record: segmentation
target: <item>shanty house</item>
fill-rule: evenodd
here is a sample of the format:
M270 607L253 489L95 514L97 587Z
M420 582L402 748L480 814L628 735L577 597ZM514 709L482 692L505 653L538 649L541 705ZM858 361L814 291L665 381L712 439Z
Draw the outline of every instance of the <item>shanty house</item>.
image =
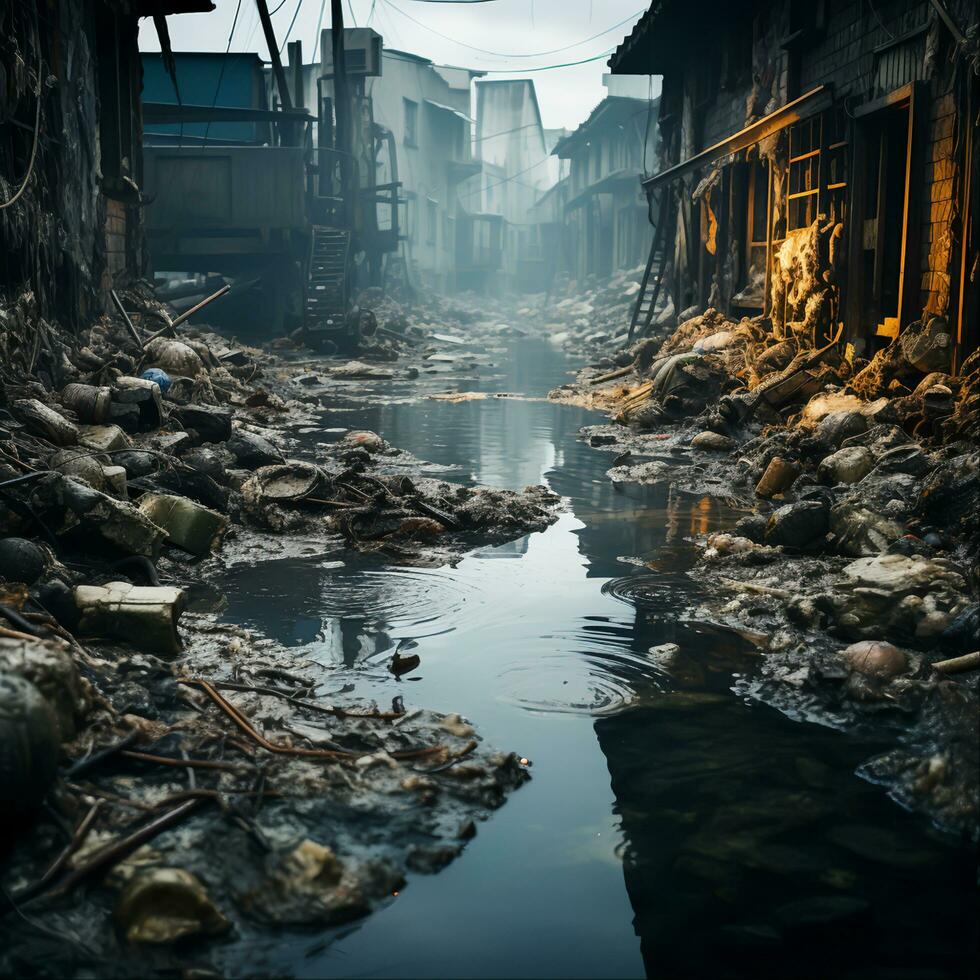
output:
M141 71L138 41L138 18L153 16L164 50L170 50L165 17L170 14L211 11L211 0L50 0L46 3L7 3L0 7L0 174L0 297L4 304L31 293L40 315L72 328L89 321L108 307L108 290L143 275L144 259L140 89Z
M577 129L558 143L553 151L556 156L570 162L570 196L565 205L565 221L571 264L567 271L578 280L591 275L604 277L619 269L631 268L643 263L649 250L651 234L647 216L647 203L638 178L654 161L656 151L654 122L657 116L658 100L609 94L603 99ZM613 86L624 79L612 78Z
M533 82L528 79L502 80L493 79L476 82L476 153L482 165L480 175L473 178L461 193L461 203L467 214L457 246L457 280L460 287L481 290L518 288L522 247L526 257L536 231L529 215L541 193L556 182L558 172L557 161L551 158Z
M613 73L663 75L659 128L664 149L659 172L643 181L653 217L662 220L666 256L650 280L662 280L678 313L713 306L733 315L767 313L777 337L806 332L816 344L837 334L840 325L857 353L869 356L917 320L949 333L956 359L977 346L980 315L978 296L978 109L977 5L969 0L763 0L742 4L656 0L609 60Z

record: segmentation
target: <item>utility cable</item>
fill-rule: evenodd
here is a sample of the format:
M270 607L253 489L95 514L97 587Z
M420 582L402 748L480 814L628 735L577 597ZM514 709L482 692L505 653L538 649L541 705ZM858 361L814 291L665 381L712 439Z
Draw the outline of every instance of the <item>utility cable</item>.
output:
M280 55L285 48L303 2L303 0L298 0L294 10L293 15L279 48Z
M325 8L326 0L321 0L315 35L313 40L311 58L315 62L319 54L320 36ZM319 113L319 106L316 111Z
M483 75L492 74L499 74L520 75L570 67L597 61L608 57L616 48L611 48L595 56L575 61L527 68L521 67L515 67L495 69L474 69ZM394 58L398 60L416 62L416 57L401 57L391 49L387 49L385 53L387 57Z
M37 70L36 104L31 153L25 175L17 190L10 199L0 205L0 210L10 207L22 196L33 173L39 141L43 83L43 59L41 54L40 33L37 7L35 6L34 32L38 55Z
M462 195L456 195L459 200L466 199L487 190L515 181L519 177L525 174L546 162L550 159L550 154L546 156L515 174L499 181L493 184L489 184L484 187L482 186ZM537 186L524 182L519 182L526 186L536 190Z
M606 29L579 41L558 48L529 53L504 53L474 46L442 33L430 27L400 8L390 0L382 0L384 5L391 8L417 25L441 38L452 42L461 46L481 53L508 58L520 58L541 57L562 52L587 43L610 32L635 19L645 12L645 7Z
M217 84L211 106L212 110L216 106L219 95L224 73L237 23L241 7L241 0L238 0L232 25L229 34L225 52L225 56L222 60ZM210 118L207 123L202 146L206 144L211 124Z
M43 62L40 57L40 46L39 53L37 71L36 106L31 153L25 175L17 190L10 199L0 205L0 210L7 208L14 204L23 194L33 173L39 141L43 84L42 77Z

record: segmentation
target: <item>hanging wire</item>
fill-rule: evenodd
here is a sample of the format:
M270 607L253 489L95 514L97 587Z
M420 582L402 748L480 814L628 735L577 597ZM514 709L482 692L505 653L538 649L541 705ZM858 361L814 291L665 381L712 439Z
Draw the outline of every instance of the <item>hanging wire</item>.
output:
M390 0L382 0L383 4L405 17L420 27L441 38L452 42L466 48L485 54L508 58L518 58L541 57L562 52L587 43L610 32L635 19L645 12L643 8L606 29L576 42L558 48L529 53L505 53L477 47L445 34L423 23L396 5Z
M218 80L211 106L212 110L216 106L219 95L224 73L237 23L241 7L241 0L238 0L225 51L225 58L222 59ZM210 118L207 123L203 139L202 146L206 145L211 124Z
M303 0L298 0L294 10L293 15L279 48L279 53L281 54L287 43L292 30L303 2Z
M38 56L37 69L36 105L31 154L25 175L17 190L11 198L0 205L0 211L14 204L23 194L33 173L39 140L42 100L43 78L43 62L41 54L40 34L38 22L37 8L35 6L34 32Z

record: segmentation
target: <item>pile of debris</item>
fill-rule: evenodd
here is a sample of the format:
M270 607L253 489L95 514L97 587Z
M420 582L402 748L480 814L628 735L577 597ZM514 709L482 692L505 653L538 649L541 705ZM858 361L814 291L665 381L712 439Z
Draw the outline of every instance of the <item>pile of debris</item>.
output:
M552 342L576 353L599 357L613 345L622 345L626 341L634 308L644 275L644 266L622 270L603 278L592 276L580 283L567 277L559 279L547 296L528 297L528 304L518 312L543 320ZM651 317L650 336L662 339L674 313L672 303L664 290Z
M133 290L120 297L120 317L104 317L77 337L39 321L29 295L0 316L0 724L3 740L0 820L8 831L3 883L10 914L32 917L42 906L57 948L55 973L126 960L119 942L160 943L290 923L330 924L364 914L397 891L407 870L435 871L458 853L478 822L528 777L525 760L489 749L461 717L407 708L397 696L389 709L323 694L321 681L295 674L273 643L189 610L185 584L231 541L244 553L262 536L296 532L402 562L446 561L478 543L509 540L554 521L559 499L540 486L518 493L459 486L414 475L399 451L371 432L352 432L306 459L288 458L289 429L323 420L315 397L296 400L275 354L235 345L201 328L177 333L168 314L147 291ZM29 932L3 951L7 972L22 973L37 949Z
M980 458L980 352L972 353L953 376L949 371L952 350L949 329L941 316L924 317L866 361L836 335L822 337L818 321L788 321L779 329L764 317L731 322L713 309L682 323L665 342L643 340L625 353L629 365L609 372L615 357L582 372L576 384L554 391L551 397L605 407L616 423L585 430L593 445L618 455L609 477L619 482L666 483L677 492L716 495L750 512L728 532L706 538L704 558L691 574L715 595L695 615L771 637L763 668L742 684L748 693L808 717L854 724L869 712L902 714L903 749L873 767L903 799L913 799L948 826L977 831L978 756L976 743L978 646L980 567Z

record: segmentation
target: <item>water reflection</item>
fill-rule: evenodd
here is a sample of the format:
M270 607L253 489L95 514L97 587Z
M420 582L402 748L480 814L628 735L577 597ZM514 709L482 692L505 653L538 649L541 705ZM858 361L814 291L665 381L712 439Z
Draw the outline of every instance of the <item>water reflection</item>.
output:
M539 401L490 399L460 403L340 401L323 424L374 429L420 458L502 488L545 482L569 500L569 510L553 527L501 547L479 549L451 569L399 569L364 560L339 568L310 559L234 567L227 574L228 616L276 638L299 659L321 665L323 679L384 703L403 690L385 667L398 643L415 640L422 663L411 675L411 702L469 715L489 741L533 758L535 778L484 826L464 857L433 879L414 879L395 903L353 929L301 942L287 938L263 954L263 972L318 976L829 976L952 976L976 964L975 897L963 851L929 833L852 772L878 746L790 722L775 712L741 703L731 692L733 676L750 668L757 653L751 642L681 615L699 596L685 572L697 553L688 538L730 525L738 515L710 498L694 499L663 488L614 487L604 474L612 459L576 439L592 413ZM504 361L490 388L540 395L566 379L567 360L548 346L527 342ZM650 651L674 643L677 652Z

